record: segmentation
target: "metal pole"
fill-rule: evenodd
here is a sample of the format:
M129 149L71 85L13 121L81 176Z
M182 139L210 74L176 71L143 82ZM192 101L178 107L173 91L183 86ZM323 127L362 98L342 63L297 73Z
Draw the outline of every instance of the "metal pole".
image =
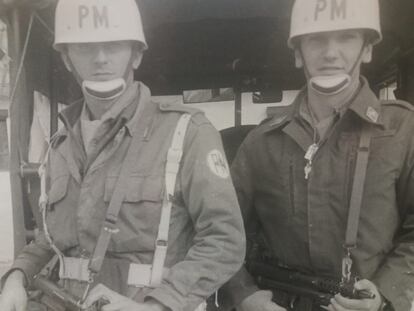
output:
M54 83L56 75L55 74L55 65L53 56L51 56L50 77L51 77L50 82L50 138L57 132L58 128L58 103L56 91L55 83Z
M240 87L236 87L235 90L235 127L241 126L242 120L241 121L242 105L242 92Z
M22 81L16 86L16 78L19 64L21 60L21 41L20 12L16 9L12 9L10 16L11 29L9 35L9 46L11 50L12 61L11 64L11 89L16 88L15 97L9 108L10 126L10 176L12 193L14 244L14 253L16 257L26 243L26 232L24 222L23 189L22 179L20 173L22 151L21 150L21 122L29 122L29 119L24 119L21 112L24 108L24 100L26 96L26 89L24 81L25 78L23 74L20 79Z

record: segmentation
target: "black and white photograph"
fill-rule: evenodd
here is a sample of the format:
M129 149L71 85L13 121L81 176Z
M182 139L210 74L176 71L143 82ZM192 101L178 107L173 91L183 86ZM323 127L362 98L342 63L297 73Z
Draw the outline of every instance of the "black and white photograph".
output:
M0 0L0 311L414 311L414 0Z

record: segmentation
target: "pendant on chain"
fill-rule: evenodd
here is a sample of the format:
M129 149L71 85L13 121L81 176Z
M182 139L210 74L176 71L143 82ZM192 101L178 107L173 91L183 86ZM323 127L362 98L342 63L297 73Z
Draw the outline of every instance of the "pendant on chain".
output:
M313 145L310 145L304 157L307 162L304 169L305 176L305 180L309 178L309 175L312 169L312 161L315 155L318 150L319 146L315 143L311 144Z

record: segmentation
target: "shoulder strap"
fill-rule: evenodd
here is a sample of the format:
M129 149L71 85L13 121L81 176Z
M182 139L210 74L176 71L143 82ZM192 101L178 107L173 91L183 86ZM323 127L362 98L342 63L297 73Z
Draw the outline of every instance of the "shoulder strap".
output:
M358 150L357 153L355 170L350 202L346 233L345 244L346 247L352 248L356 247L357 239L357 234L359 222L359 218L362 202L365 181L368 163L370 148L371 137L372 135L371 127L367 126L362 132L360 137Z
M344 248L346 252L343 262L343 277L350 280L351 272L352 261L350 257L350 250L357 247L357 238L361 208L367 169L368 165L369 156L372 133L372 125L365 125L361 133L357 154L354 177L352 188L349 210L348 215Z
M165 260L167 252L171 210L172 206L172 202L174 195L177 175L178 173L183 152L184 139L186 134L191 115L185 112L180 118L177 124L167 156L165 171L165 190L158 233L156 241L151 277L150 286L155 286L161 284Z
M124 160L122 164L119 176L106 213L104 222L91 259L88 266L89 270L92 275L97 274L101 269L107 248L108 248L112 233L115 233L119 230L116 226L119 214L125 194L125 189L127 189L128 181L128 177L130 169L134 164L136 160L136 156L138 153L140 139L133 137Z
M175 101L177 102L165 102L159 103L159 108L161 111L170 112L175 112L186 113L192 115L198 114L199 113L203 114L205 113L201 110L184 104L180 101Z
M390 106L398 106L407 110L414 111L414 107L411 103L401 100L382 100L380 101L381 105Z

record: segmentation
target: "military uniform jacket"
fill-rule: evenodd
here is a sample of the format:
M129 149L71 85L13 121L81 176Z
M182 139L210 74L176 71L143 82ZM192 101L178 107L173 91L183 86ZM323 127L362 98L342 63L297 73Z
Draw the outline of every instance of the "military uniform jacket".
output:
M222 145L218 133L204 115L197 110L174 104L157 104L151 101L149 91L144 85L140 83L138 103L142 105L140 114L131 119L86 171L82 167L85 157L77 125L83 105L71 105L62 115L65 127L53 140L48 170L50 174L49 208L47 220L49 231L57 247L68 256L89 258L94 249L120 169L131 140L138 139L141 143L134 167L130 167L125 198L119 216L118 224L119 232L112 235L102 270L96 281L138 301L151 296L173 310L193 310L233 275L241 266L245 251L242 219L226 162L223 157ZM167 151L171 144L172 136L178 120L182 113L191 113L192 117L185 137L181 167L178 174L170 224L169 241L166 266L171 269L159 288L143 291L127 287L126 282L129 262L148 264L152 262L161 211L165 179L165 165ZM26 247L16 260L12 269L22 269L30 280L48 260L52 254L47 244L40 239Z
M249 239L255 235L262 239L268 252L282 263L319 276L341 277L341 263L357 150L362 127L370 125L372 129L371 147L362 203L358 233L357 248L352 250L355 274L373 281L385 297L392 302L396 310L409 311L414 297L414 112L412 106L402 101L379 101L368 87L365 79L362 87L344 114L335 124L329 136L320 147L314 158L309 179L305 180L304 169L306 163L305 152L313 142L313 129L299 114L299 105L306 99L302 91L291 107L266 120L251 132L240 148L232 167L232 175ZM257 289L251 276L243 269L229 283L233 301L237 303Z

